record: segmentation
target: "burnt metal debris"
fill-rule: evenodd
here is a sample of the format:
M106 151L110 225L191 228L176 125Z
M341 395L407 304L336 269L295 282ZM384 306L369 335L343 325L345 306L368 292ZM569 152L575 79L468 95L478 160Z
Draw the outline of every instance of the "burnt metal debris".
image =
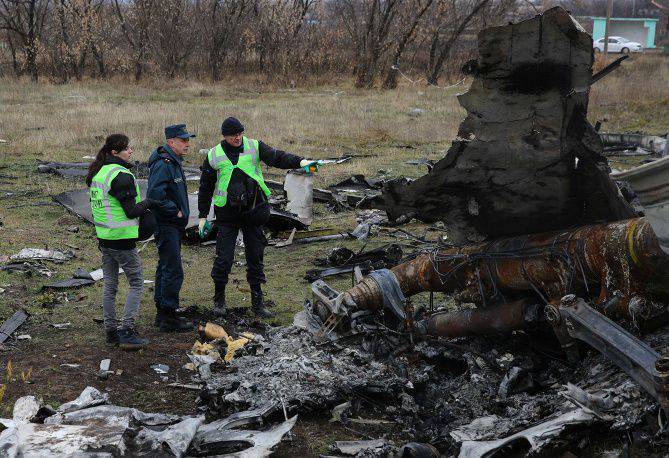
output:
M55 410L43 405L33 395L16 400L12 419L0 419L0 452L5 456L220 456L258 457L269 456L272 450L293 427L297 420L297 415L283 421L275 421L276 406L268 405L251 410L237 412L225 418L206 423L204 415L193 417L141 412L133 408L110 405L108 395L88 386L76 400L64 404ZM242 426L266 425L262 429L254 430Z
M426 222L444 221L455 243L560 229L603 221L614 221L635 216L629 204L624 201L608 174L610 170L603 156L601 139L586 118L593 63L592 39L563 8L553 8L531 19L507 26L488 28L479 33L479 59L469 65L474 79L467 93L458 97L468 114L460 126L458 136L444 158L437 162L428 174L408 184L389 182L380 196L369 200L369 205L386 211L391 220L414 212L417 218Z
M604 146L603 151L605 155L653 155L661 157L669 155L669 143L666 137L637 133L599 133L600 137Z
M608 224L585 226L572 230L514 237L462 247L435 251L421 255L392 269L392 276L406 297L422 291L439 291L454 294L460 300L485 306L529 296L544 304L557 300L570 293L590 296L599 304L606 315L639 323L654 317L665 308L659 304L669 299L669 258L662 250L650 224L643 217ZM344 294L343 303L354 303L358 309L378 310L383 302L384 293L379 284L371 279L365 279Z
M5 342L11 335L14 332L23 324L28 317L28 314L24 310L20 309L15 312L10 318L0 325L0 343Z
M468 93L459 99L469 113L453 146L426 176L407 185L389 184L381 196L370 200L372 206L386 210L390 219L410 213L425 221L442 220L459 247L429 251L391 269L375 270L342 294L321 280L312 283L313 299L308 305L315 337L337 341L355 333L386 330L400 336L387 351L416 346L416 340L439 338L462 339L521 331L529 335L539 333L557 343L570 367L584 367L579 341L598 351L657 401L648 405L666 418L669 413L669 357L665 356L666 331L659 340L637 336L668 323L669 267L667 198L663 162L616 176L628 180L649 218L638 217L610 177L600 138L586 119L588 87L603 75L591 79L592 55L590 38L565 11L557 7L529 21L480 33L480 60L468 66L476 77ZM516 433L499 440L500 424L509 423L509 417L489 420L488 429L497 429L496 437L452 431L450 436L460 443L460 457L485 456L508 445L522 443L525 451L536 452L575 425L617 421L625 414L594 394L569 384L565 397L573 403L570 409L560 409L521 432L516 424L507 429ZM511 367L499 383L498 398L542 389L525 367ZM438 311L415 310L410 298L421 292L443 292L456 302L475 305ZM664 421L660 419L656 428L664 431Z
M662 249L650 224L643 217L604 225L586 226L570 231L509 238L475 245L426 253L392 269L373 272L341 295L321 282L312 284L315 300L314 309L323 320L321 336L342 328L342 322L365 311L382 312L395 319L395 329L407 329L420 335L440 337L458 337L509 332L548 322L553 328L570 362L575 363L579 360L575 339L588 343L614 361L660 403L669 414L669 361L610 319L615 320L636 331L667 321L666 303L669 298L669 257ZM479 308L435 313L417 321L406 298L424 291L446 292L461 302L476 303ZM591 307L572 293L589 299L595 305Z
M379 269L392 267L398 264L402 257L403 252L401 247L397 244L389 244L372 250L362 251L357 253L345 247L338 247L332 250L325 259L318 259L314 260L314 264L326 267L321 269L309 269L304 277L310 282L323 278L344 273L352 273L357 265L365 274L369 273L372 269Z

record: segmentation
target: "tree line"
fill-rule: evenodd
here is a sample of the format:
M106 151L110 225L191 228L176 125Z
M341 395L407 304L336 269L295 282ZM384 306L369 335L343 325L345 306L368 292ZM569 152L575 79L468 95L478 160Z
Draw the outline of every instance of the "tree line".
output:
M34 81L44 78L60 83L87 78L123 77L137 81L147 78L189 78L217 81L233 78L237 75L259 75L268 82L296 82L306 78L333 75L351 75L357 87L396 87L401 76L437 85L475 54L476 34L483 27L502 24L529 13L520 0L0 0L0 76L28 76Z

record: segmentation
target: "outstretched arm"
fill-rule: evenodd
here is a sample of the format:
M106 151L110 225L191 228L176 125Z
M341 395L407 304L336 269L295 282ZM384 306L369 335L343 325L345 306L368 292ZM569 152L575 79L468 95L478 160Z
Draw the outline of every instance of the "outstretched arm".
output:
M284 169L295 169L301 167L300 162L305 158L279 150L273 148L260 141L259 144L259 156L260 160L269 166Z

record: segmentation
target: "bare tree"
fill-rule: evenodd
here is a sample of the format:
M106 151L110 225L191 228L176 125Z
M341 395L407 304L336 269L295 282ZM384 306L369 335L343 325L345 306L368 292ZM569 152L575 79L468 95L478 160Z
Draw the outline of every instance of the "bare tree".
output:
M429 59L426 78L429 84L436 85L443 70L444 64L451 50L458 39L470 23L483 9L491 0L470 0L466 1L458 0L438 0L438 7L439 11L436 17L436 23L432 33L432 39L430 47ZM459 11L464 11L464 14L458 14Z
M146 73L174 77L178 75L219 80L225 76L245 73L264 76L268 80L279 79L291 84L300 79L352 73L357 87L373 87L381 75L384 88L396 87L400 62L403 68L421 67L436 81L447 69L455 66L469 50L463 44L462 34L470 35L496 16L498 5L513 0L0 0L0 65L5 65L17 75L28 72L34 80L43 74L55 81L131 73L138 82ZM462 49L463 55L450 62Z
M293 6L293 10L294 26L292 34L293 38L297 37L303 25L308 14L319 1L320 0L292 0Z
M134 78L136 82L141 79L149 52L149 36L151 29L154 24L156 15L156 0L133 0L127 3L120 4L118 0L114 0L115 9L123 35L132 50L132 58L134 70Z
M356 62L355 70L356 78L355 87L373 87L375 77L379 70L379 63L392 45L391 33L397 22L397 14L405 0L340 0L336 9L338 15L353 42Z
M37 82L39 76L37 62L41 37L49 7L49 0L0 0L0 29L6 30L10 34L18 38L18 43L12 42L12 50L17 43L25 55L26 64L26 68L33 81Z
M277 74L285 75L290 72L291 63L294 57L301 61L304 56L299 50L300 31L303 27L307 16L318 2L314 0L259 0L259 13L255 19L253 43L253 47L258 58L257 67L265 72L270 79Z
M240 32L244 29L246 19L248 14L253 11L257 4L257 0L211 0L208 4L208 26L205 32L208 42L209 53L208 60L209 70L212 80L216 81L220 80L222 67L229 52L236 42L240 42Z
M196 30L196 23L201 14L199 2L192 2L188 0L156 0L156 8L161 12L159 21L152 27L151 32L148 36L152 56L156 61L163 74L172 79L178 74L183 74L191 58L198 36L192 31Z
M414 0L409 9L414 12L412 19L409 25L399 37L392 60L392 64L389 68L387 72L383 87L387 89L393 89L397 87L397 77L399 70L400 60L409 43L414 37L417 27L423 16L433 4L434 0Z
M57 27L54 23L53 31L58 30L59 33L52 33L51 38L46 45L51 56L52 76L62 82L66 82L70 77L74 77L78 80L82 79L86 66L88 56L93 52L99 65L99 47L95 42L101 20L100 13L103 0L55 0L55 9L57 13Z

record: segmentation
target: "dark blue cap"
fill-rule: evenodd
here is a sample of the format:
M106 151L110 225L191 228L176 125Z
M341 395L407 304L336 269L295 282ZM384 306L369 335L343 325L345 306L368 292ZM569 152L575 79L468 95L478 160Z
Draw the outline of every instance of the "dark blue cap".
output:
M196 137L196 135L188 133L186 129L186 124L177 124L171 125L166 127L164 131L165 131L165 135L166 139L175 138L181 138L183 139Z
M241 122L237 119L233 117L229 117L222 122L221 131L222 135L234 135L244 131L244 127Z

